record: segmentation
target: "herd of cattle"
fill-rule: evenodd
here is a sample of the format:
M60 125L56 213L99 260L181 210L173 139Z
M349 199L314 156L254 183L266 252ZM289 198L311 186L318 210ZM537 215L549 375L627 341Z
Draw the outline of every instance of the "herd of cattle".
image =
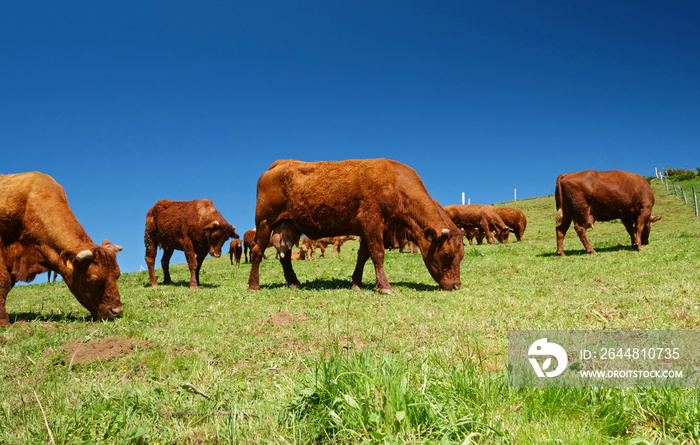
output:
M170 284L169 261L175 249L184 251L190 273L190 289L199 286L199 273L206 254L220 258L224 242L233 237L230 247L231 262L239 263L242 253L251 264L248 286L250 290L259 290L259 267L267 247L273 246L278 253L287 285L295 289L300 284L292 267L292 260L315 258L317 247L323 253L328 245L334 245L334 258L345 241L359 237L358 259L351 279L353 289L361 288L364 265L370 257L374 265L378 292L394 294L383 270L385 248L400 248L409 243L420 252L430 274L443 290L455 290L461 287L460 265L464 255L463 239L505 243L512 231L520 242L528 222L521 210L478 205L452 205L443 207L430 196L415 170L398 162L385 159L309 162L278 160L258 179L254 229L245 233L242 242L233 226L227 222L207 198L189 202L160 200L147 212L144 239L150 284L157 285L154 269L157 248L162 248L163 284ZM0 325L11 324L5 306L7 294L18 281L32 281L37 274L49 271L60 274L71 292L95 319L113 319L123 312L117 283L120 273L115 254L123 248L106 240L99 246L91 240L70 209L63 188L48 175L34 172L0 176ZM595 253L586 237L586 231L597 221L621 220L629 234L633 248L638 250L649 241L650 224L660 218L650 216L655 200L651 188L641 175L618 171L561 174L556 180L556 214L557 254L564 255L563 239L572 222L586 252Z

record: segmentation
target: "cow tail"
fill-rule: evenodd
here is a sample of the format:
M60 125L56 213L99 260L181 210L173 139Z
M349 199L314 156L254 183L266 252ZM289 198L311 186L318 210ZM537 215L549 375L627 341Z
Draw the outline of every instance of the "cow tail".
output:
M556 181L555 198L556 206L557 210L556 219L556 227L560 226L563 219L563 200L561 186L561 180L565 175L563 174L558 176Z

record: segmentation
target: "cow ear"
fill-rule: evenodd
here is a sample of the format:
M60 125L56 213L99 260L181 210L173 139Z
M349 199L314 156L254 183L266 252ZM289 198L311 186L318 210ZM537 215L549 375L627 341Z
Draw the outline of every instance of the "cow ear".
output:
M432 242L437 236L437 232L432 228L428 227L429 228L424 229L424 234L427 239Z
M102 244L102 245L105 249L114 251L115 253L123 250L123 247L112 243L105 239Z
M70 251L63 251L60 255L60 259L65 265L68 270L72 271L74 268L73 264L77 255L74 252Z

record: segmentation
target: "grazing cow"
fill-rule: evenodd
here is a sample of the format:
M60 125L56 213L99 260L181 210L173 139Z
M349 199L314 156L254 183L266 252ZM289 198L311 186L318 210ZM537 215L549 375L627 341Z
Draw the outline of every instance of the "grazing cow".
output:
M384 245L385 249L393 250L394 249L399 249L400 252L403 252L405 246L408 245L410 253L414 254L419 253L415 243L411 240L407 231L405 230L392 230L384 232Z
M191 275L189 288L193 289L199 287L199 273L207 253L216 258L220 257L223 244L227 239L239 237L233 226L229 224L215 208L212 202L206 198L190 201L182 201L160 200L147 212L144 240L146 251L145 259L148 267L151 287L157 285L154 269L155 260L158 246L164 250L161 262L164 275L164 284L172 284L169 270L169 262L174 250L183 250L185 255Z
M460 231L441 207L430 197L417 173L409 167L399 162L383 159L325 162L305 162L290 160L277 161L260 177L257 186L257 198L255 219L257 228L256 245L252 251L252 264L248 289L259 290L259 266L262 259L261 245L266 245L271 236L280 240L276 243L287 284L294 289L300 285L291 265L291 257L282 253L296 243L302 233L313 239L330 236L356 235L361 237L356 267L352 277L352 289L359 289L362 284L362 274L365 263L371 257L375 267L377 286L380 292L395 294L384 273L384 232L388 229L405 229L418 244L429 272L441 288L451 290L460 288L460 263L464 254Z
M50 176L37 172L9 175L0 175L0 325L6 326L11 323L5 308L6 297L13 286L19 281L31 282L39 273L50 271L59 273L70 290L95 319L113 319L123 312L117 282L120 273L115 254L123 248L105 240L101 245L96 245L87 234L69 207L63 188Z
M575 229L587 253L596 253L587 239L586 232L588 228L593 228L595 221L609 221L617 219L621 220L631 238L632 248L638 251L642 249L642 245L648 244L651 223L662 218L650 216L655 201L653 191L645 178L637 174L621 171L589 171L558 175L556 183L555 198L557 210L556 226L557 238L557 254L564 256L563 242L566 233L573 220Z
M343 244L349 240L355 240L357 237L350 235L348 236L325 237L314 240L311 240L312 248L310 249L313 255L313 259L317 259L316 254L316 248L320 249L320 256L323 257L325 256L325 250L329 244L333 246L333 259L336 259L336 253L338 258L342 257L341 256L341 248Z
M496 238L503 243L507 242L509 234L509 229L493 207L489 205L482 205L473 204L469 205L449 205L444 208L447 213L452 219L456 225L467 232L471 229L480 229L484 234L489 244L494 244ZM479 241L479 235L476 240Z
M512 208L502 207L504 208L496 208L497 212L504 222L515 235L517 240L522 242L522 238L527 225L527 220L525 214L521 210Z
M473 245L473 240L476 238L478 244L481 245L483 241L485 235L482 229L477 227L471 227L471 228L464 230L464 235L467 239L470 245Z
M242 253L242 241L239 239L235 239L230 242L230 248L229 252L231 264L233 263L235 257L236 266L240 264Z

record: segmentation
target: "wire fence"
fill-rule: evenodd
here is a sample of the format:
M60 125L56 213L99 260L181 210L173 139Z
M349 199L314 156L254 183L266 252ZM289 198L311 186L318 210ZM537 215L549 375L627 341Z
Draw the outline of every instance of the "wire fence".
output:
M686 190L679 185L676 185L675 181L667 176L657 169L656 169L656 177L665 185L667 190L672 191L679 198L683 200L686 205L694 206L695 216L698 217L699 215L698 202L696 190L695 186L691 186L691 188L686 194Z

